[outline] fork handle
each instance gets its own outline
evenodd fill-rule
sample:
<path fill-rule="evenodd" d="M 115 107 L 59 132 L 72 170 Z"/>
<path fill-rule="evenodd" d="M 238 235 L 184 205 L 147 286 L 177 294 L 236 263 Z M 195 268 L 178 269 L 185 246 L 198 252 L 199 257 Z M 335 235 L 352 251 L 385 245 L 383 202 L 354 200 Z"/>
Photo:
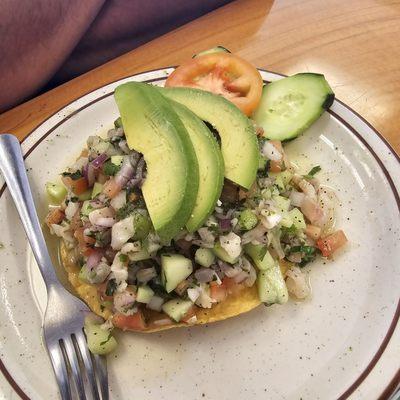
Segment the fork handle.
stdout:
<path fill-rule="evenodd" d="M 36 211 L 25 168 L 21 147 L 18 140 L 14 135 L 8 134 L 0 134 L 0 169 L 13 199 L 20 217 L 35 258 L 39 267 L 47 288 L 54 285 L 60 285 L 50 258 L 44 238 Z"/>

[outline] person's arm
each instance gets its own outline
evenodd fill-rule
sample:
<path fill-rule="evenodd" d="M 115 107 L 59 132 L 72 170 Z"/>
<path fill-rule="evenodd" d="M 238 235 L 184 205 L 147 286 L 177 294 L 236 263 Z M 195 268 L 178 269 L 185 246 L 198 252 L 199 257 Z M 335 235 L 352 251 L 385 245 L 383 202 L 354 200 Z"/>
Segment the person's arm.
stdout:
<path fill-rule="evenodd" d="M 104 0 L 17 0 L 1 0 L 0 5 L 0 112 L 12 106 L 37 90 L 53 75 L 66 59 L 89 27 L 103 5 Z"/>

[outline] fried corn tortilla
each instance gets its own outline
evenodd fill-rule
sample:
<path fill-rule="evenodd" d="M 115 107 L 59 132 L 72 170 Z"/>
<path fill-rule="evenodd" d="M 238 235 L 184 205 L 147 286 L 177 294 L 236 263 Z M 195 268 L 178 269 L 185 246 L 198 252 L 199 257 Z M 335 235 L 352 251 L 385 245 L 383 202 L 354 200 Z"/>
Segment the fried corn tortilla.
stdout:
<path fill-rule="evenodd" d="M 195 314 L 198 320 L 192 325 L 201 325 L 224 320 L 249 311 L 261 304 L 259 299 L 256 284 L 249 288 L 244 287 L 236 293 L 230 295 L 223 301 L 214 305 L 211 309 L 206 309 L 197 307 Z M 74 260 L 69 251 L 63 242 L 61 242 L 60 249 L 60 259 L 68 275 L 68 279 L 78 295 L 91 309 L 95 313 L 105 319 L 109 319 L 113 314 L 109 309 L 102 307 L 100 296 L 97 289 L 98 285 L 84 283 L 78 277 L 80 269 Z M 157 332 L 173 328 L 191 326 L 186 323 L 175 323 L 157 326 L 153 322 L 161 319 L 163 314 L 149 310 L 145 310 L 145 316 L 147 324 L 147 328 L 140 331 L 145 333 Z"/>

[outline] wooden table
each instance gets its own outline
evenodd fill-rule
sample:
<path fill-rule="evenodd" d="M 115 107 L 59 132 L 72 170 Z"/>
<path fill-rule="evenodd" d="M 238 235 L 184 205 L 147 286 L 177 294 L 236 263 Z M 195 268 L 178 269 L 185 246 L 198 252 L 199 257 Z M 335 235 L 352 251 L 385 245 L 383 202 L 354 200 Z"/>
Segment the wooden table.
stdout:
<path fill-rule="evenodd" d="M 49 116 L 76 98 L 107 83 L 142 71 L 181 63 L 197 52 L 220 44 L 262 68 L 285 74 L 307 71 L 324 73 L 338 97 L 358 112 L 380 131 L 400 154 L 400 1 L 374 0 L 238 0 L 169 33 L 65 84 L 0 115 L 0 132 L 14 133 L 21 139 Z"/>

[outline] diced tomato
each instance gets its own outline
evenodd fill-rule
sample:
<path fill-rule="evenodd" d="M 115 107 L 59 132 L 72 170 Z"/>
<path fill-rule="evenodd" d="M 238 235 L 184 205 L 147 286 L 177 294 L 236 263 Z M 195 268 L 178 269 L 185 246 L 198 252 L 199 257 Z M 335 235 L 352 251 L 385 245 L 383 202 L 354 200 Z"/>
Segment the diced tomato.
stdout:
<path fill-rule="evenodd" d="M 79 195 L 85 192 L 88 188 L 88 183 L 85 177 L 81 177 L 75 180 L 68 176 L 65 176 L 61 178 L 65 186 L 71 190 L 74 194 Z"/>
<path fill-rule="evenodd" d="M 321 252 L 324 257 L 328 257 L 332 255 L 335 251 L 347 243 L 347 238 L 342 230 L 339 230 L 323 238 L 318 239 L 316 243 L 317 247 L 319 248 Z"/>
<path fill-rule="evenodd" d="M 58 224 L 62 222 L 65 216 L 65 214 L 63 210 L 60 209 L 62 208 L 55 208 L 51 210 L 46 217 L 45 221 L 48 226 L 51 227 L 51 224 Z"/>
<path fill-rule="evenodd" d="M 227 288 L 225 283 L 224 282 L 220 285 L 219 286 L 217 282 L 214 281 L 210 283 L 210 297 L 218 302 L 220 302 L 226 299 L 228 293 L 227 292 Z"/>
<path fill-rule="evenodd" d="M 121 185 L 116 182 L 114 178 L 111 178 L 104 184 L 102 192 L 110 198 L 112 199 L 113 198 L 120 192 L 122 188 Z"/>
<path fill-rule="evenodd" d="M 243 287 L 241 284 L 236 283 L 234 279 L 232 278 L 225 277 L 222 281 L 222 285 L 225 287 L 228 294 L 234 294 L 240 291 Z"/>
<path fill-rule="evenodd" d="M 181 321 L 186 323 L 191 320 L 190 319 L 196 315 L 196 307 L 194 306 L 192 306 L 182 318 Z"/>
<path fill-rule="evenodd" d="M 118 313 L 113 316 L 113 325 L 123 330 L 142 331 L 146 329 L 146 324 L 144 320 L 142 312 L 138 311 L 138 312 L 132 315 L 125 315 Z"/>
<path fill-rule="evenodd" d="M 84 256 L 88 256 L 91 254 L 92 250 L 92 245 L 94 245 L 96 241 L 95 239 L 84 234 L 84 228 L 82 227 L 77 229 L 74 233 L 74 237 L 78 240 L 79 249 Z"/>
<path fill-rule="evenodd" d="M 70 225 L 71 230 L 75 230 L 81 227 L 82 227 L 82 221 L 80 213 L 81 209 L 81 207 L 79 207 L 79 208 L 74 215 L 71 220 Z"/>
<path fill-rule="evenodd" d="M 308 237 L 314 240 L 316 240 L 320 237 L 321 233 L 321 229 L 320 227 L 308 224 L 306 226 L 305 233 Z"/>
<path fill-rule="evenodd" d="M 260 74 L 254 66 L 237 56 L 227 53 L 218 52 L 196 57 L 180 65 L 167 79 L 165 86 L 175 86 L 192 87 L 209 91 L 216 94 L 221 95 L 233 103 L 247 115 L 251 115 L 260 102 L 263 82 Z"/>

